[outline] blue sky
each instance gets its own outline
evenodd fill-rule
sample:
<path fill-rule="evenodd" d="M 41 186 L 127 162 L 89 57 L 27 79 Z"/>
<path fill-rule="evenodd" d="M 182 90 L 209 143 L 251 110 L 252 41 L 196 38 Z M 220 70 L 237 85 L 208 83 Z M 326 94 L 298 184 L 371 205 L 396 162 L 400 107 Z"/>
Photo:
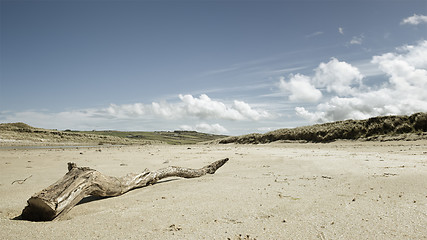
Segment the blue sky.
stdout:
<path fill-rule="evenodd" d="M 0 31 L 0 122 L 24 122 L 34 126 L 47 128 L 92 130 L 97 129 L 134 130 L 191 130 L 236 135 L 352 118 L 361 119 L 379 115 L 404 114 L 427 110 L 427 1 L 398 0 L 388 1 L 373 0 L 261 1 L 10 1 L 1 0 Z"/>

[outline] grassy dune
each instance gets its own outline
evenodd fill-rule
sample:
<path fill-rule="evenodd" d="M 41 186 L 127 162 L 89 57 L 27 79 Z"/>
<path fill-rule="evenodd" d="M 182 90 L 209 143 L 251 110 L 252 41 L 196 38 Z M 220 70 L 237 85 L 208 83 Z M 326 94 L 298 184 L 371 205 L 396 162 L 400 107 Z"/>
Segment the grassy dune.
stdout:
<path fill-rule="evenodd" d="M 371 140 L 406 140 L 427 139 L 427 113 L 417 113 L 410 116 L 389 116 L 375 117 L 364 120 L 347 120 L 301 127 L 290 129 L 281 129 L 262 134 L 257 133 L 240 136 L 230 137 L 217 141 L 222 144 L 231 143 L 251 144 L 264 143 L 268 143 L 276 141 L 293 141 L 316 142 L 329 142 L 340 139 L 345 139 L 354 140 L 358 139 Z"/>

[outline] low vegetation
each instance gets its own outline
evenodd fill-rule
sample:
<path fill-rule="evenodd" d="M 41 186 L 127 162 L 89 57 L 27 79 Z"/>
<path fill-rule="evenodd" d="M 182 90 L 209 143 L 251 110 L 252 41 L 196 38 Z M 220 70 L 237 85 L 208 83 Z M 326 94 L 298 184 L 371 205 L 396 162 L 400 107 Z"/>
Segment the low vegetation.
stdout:
<path fill-rule="evenodd" d="M 268 143 L 278 141 L 321 142 L 329 142 L 341 139 L 354 140 L 378 140 L 382 141 L 393 140 L 408 140 L 427 139 L 427 113 L 418 113 L 408 116 L 387 116 L 375 117 L 364 120 L 347 120 L 301 127 L 290 129 L 280 129 L 263 134 L 256 133 L 240 136 L 235 136 L 229 137 L 222 135 L 217 135 L 201 133 L 193 131 L 167 131 L 145 132 L 98 131 L 76 131 L 68 130 L 62 131 L 37 128 L 28 125 L 24 123 L 6 123 L 0 124 L 0 145 L 101 145 L 106 144 L 121 145 L 162 143 L 167 144 L 193 144 L 203 142 L 208 142 L 224 144 L 230 143 L 249 144 Z"/>
<path fill-rule="evenodd" d="M 193 144 L 201 142 L 210 141 L 222 138 L 227 137 L 226 135 L 218 135 L 202 133 L 194 131 L 164 131 L 146 132 L 140 131 L 132 132 L 110 131 L 92 131 L 90 132 L 80 132 L 83 133 L 90 134 L 94 134 L 102 136 L 114 136 L 128 139 L 132 141 L 151 141 L 162 142 L 175 145 L 180 144 Z"/>
<path fill-rule="evenodd" d="M 76 131 L 68 130 L 62 131 L 37 128 L 28 125 L 24 123 L 4 123 L 0 125 L 0 144 L 3 145 L 101 145 L 105 144 L 120 145 L 143 144 L 163 143 L 166 144 L 192 144 L 226 137 L 227 136 L 201 133 L 193 131 L 156 132 L 131 132 L 109 131 Z"/>
<path fill-rule="evenodd" d="M 249 144 L 266 143 L 277 141 L 292 141 L 315 142 L 330 142 L 340 139 L 357 140 L 355 139 L 372 140 L 398 140 L 427 139 L 427 113 L 417 113 L 410 116 L 387 116 L 375 117 L 364 120 L 347 120 L 301 127 L 290 129 L 281 129 L 262 134 L 257 133 L 240 136 L 230 137 L 217 141 L 222 144 L 233 143 Z"/>
<path fill-rule="evenodd" d="M 75 132 L 52 130 L 32 127 L 24 123 L 4 123 L 0 125 L 0 143 L 3 145 L 87 145 L 120 144 L 131 144 L 131 141 L 113 136 L 104 136 Z"/>

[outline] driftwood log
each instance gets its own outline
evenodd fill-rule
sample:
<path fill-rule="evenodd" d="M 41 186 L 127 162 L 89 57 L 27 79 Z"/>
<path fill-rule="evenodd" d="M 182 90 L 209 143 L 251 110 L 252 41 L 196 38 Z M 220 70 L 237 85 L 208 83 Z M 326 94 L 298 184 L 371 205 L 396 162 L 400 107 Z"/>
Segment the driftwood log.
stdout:
<path fill-rule="evenodd" d="M 21 219 L 35 221 L 50 221 L 58 218 L 66 213 L 84 198 L 89 196 L 106 197 L 112 197 L 121 195 L 133 189 L 151 185 L 164 178 L 171 177 L 194 178 L 202 176 L 206 174 L 214 174 L 216 170 L 227 162 L 229 158 L 226 158 L 212 163 L 200 169 L 194 169 L 172 166 L 153 171 L 146 169 L 141 173 L 137 174 L 131 173 L 119 178 L 104 175 L 96 170 L 86 167 L 77 167 L 76 163 L 68 162 L 68 171 L 65 176 L 50 186 L 35 194 L 27 201 L 28 205 L 24 208 L 20 217 Z"/>

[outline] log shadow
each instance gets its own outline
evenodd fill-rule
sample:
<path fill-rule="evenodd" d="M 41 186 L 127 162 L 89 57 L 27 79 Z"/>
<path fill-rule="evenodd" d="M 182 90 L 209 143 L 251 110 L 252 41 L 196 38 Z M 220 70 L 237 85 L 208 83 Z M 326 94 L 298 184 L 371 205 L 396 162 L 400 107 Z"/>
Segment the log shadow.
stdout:
<path fill-rule="evenodd" d="M 11 220 L 25 220 L 22 218 L 22 214 L 20 214 L 20 215 L 10 219 Z M 27 221 L 28 221 L 28 220 L 27 219 Z"/>
<path fill-rule="evenodd" d="M 76 206 L 79 205 L 91 202 L 93 201 L 97 201 L 103 199 L 112 198 L 110 197 L 94 196 L 89 196 L 87 197 L 86 197 L 81 200 L 79 200 L 81 201 L 77 203 Z"/>
<path fill-rule="evenodd" d="M 156 185 L 159 184 L 160 184 L 173 181 L 180 180 L 180 178 L 170 178 L 172 179 L 159 180 L 156 184 Z"/>

